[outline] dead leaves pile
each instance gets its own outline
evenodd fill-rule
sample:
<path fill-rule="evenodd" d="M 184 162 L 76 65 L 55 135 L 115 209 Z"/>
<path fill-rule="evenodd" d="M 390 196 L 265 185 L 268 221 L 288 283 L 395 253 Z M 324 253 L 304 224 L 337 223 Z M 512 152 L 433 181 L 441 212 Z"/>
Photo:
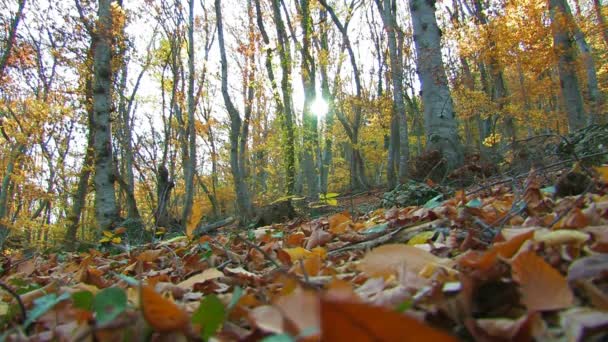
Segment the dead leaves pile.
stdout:
<path fill-rule="evenodd" d="M 94 251 L 78 254 L 55 254 L 25 259 L 18 254 L 7 257 L 1 281 L 14 293 L 2 292 L 1 327 L 7 340 L 60 341 L 126 340 L 138 337 L 155 340 L 203 340 L 332 341 L 343 340 L 368 341 L 441 341 L 474 340 L 481 341 L 576 340 L 607 337 L 608 324 L 608 201 L 606 179 L 601 169 L 593 190 L 577 196 L 554 198 L 551 188 L 542 189 L 534 171 L 519 194 L 501 186 L 468 197 L 463 190 L 444 202 L 434 199 L 424 206 L 378 210 L 356 218 L 346 212 L 306 222 L 297 221 L 236 233 L 222 233 L 192 241 L 184 237 L 114 255 Z M 25 310 L 22 314 L 16 294 Z"/>

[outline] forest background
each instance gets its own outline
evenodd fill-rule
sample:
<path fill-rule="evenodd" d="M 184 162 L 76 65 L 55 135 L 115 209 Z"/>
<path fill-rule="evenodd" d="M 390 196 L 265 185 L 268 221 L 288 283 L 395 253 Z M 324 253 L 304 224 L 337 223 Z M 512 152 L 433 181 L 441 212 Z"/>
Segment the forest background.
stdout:
<path fill-rule="evenodd" d="M 257 216 L 255 208 L 287 197 L 304 196 L 314 201 L 327 199 L 330 193 L 360 190 L 381 186 L 391 189 L 410 178 L 445 180 L 446 173 L 462 165 L 466 156 L 478 152 L 484 161 L 497 165 L 513 162 L 518 148 L 533 136 L 564 133 L 606 120 L 608 28 L 605 23 L 606 7 L 597 0 L 455 0 L 451 1 L 341 0 L 215 0 L 76 1 L 2 0 L 0 18 L 0 247 L 13 238 L 30 246 L 70 245 L 75 241 L 97 241 L 101 233 L 121 226 L 152 227 L 191 233 L 196 227 L 236 213 L 245 223 Z M 443 160 L 437 176 L 427 169 L 418 170 L 413 160 L 435 149 Z"/>

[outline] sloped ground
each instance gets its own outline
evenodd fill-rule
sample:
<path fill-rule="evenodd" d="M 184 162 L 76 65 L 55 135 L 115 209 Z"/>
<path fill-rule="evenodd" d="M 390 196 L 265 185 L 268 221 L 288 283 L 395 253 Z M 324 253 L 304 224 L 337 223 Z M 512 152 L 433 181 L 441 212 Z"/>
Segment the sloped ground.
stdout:
<path fill-rule="evenodd" d="M 2 329 L 7 340 L 59 341 L 178 340 L 253 340 L 282 341 L 298 340 L 415 341 L 471 340 L 482 341 L 549 341 L 606 340 L 608 336 L 608 168 L 580 171 L 593 179 L 579 194 L 559 197 L 554 188 L 541 188 L 542 174 L 532 171 L 520 187 L 508 187 L 506 182 L 467 193 L 461 190 L 445 201 L 428 201 L 426 205 L 368 211 L 363 215 L 350 215 L 379 205 L 381 194 L 373 192 L 339 201 L 345 211 L 307 221 L 301 219 L 247 231 L 226 228 L 192 242 L 184 237 L 140 247 L 114 246 L 113 252 L 61 253 L 25 258 L 17 253 L 4 257 L 2 268 Z"/>

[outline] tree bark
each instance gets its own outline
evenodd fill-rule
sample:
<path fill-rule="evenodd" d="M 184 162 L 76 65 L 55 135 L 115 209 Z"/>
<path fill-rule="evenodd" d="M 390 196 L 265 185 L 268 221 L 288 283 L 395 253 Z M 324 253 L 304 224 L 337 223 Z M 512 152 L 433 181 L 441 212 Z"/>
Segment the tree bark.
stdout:
<path fill-rule="evenodd" d="M 9 58 L 12 52 L 12 49 L 15 42 L 18 28 L 25 6 L 27 0 L 20 0 L 19 3 L 18 9 L 12 21 L 10 26 L 6 45 L 4 48 L 0 57 L 0 81 L 4 78 L 5 70 L 8 64 Z"/>
<path fill-rule="evenodd" d="M 447 164 L 447 169 L 454 169 L 463 163 L 463 148 L 457 133 L 457 124 L 453 104 L 441 55 L 440 34 L 435 14 L 435 1 L 417 0 L 410 0 L 410 9 L 412 16 L 414 39 L 417 55 L 417 68 L 421 85 L 422 99 L 424 107 L 425 121 L 425 129 L 427 137 L 427 149 L 440 151 Z"/>
<path fill-rule="evenodd" d="M 194 83 L 195 79 L 194 56 L 194 0 L 188 0 L 189 6 L 188 33 L 188 73 L 187 108 L 188 113 L 187 134 L 187 154 L 184 165 L 185 196 L 183 209 L 181 219 L 183 229 L 186 231 L 186 227 L 192 211 L 194 195 L 194 179 L 196 171 L 196 142 L 195 119 Z"/>
<path fill-rule="evenodd" d="M 576 56 L 573 39 L 564 24 L 567 17 L 565 4 L 565 0 L 549 0 L 549 8 L 551 18 L 555 53 L 558 59 L 558 67 L 562 99 L 568 120 L 569 131 L 575 131 L 585 126 L 585 114 L 581 92 L 578 78 L 576 74 Z"/>
<path fill-rule="evenodd" d="M 398 50 L 396 33 L 397 29 L 396 17 L 397 9 L 395 0 L 376 0 L 377 5 L 386 31 L 387 31 L 392 83 L 393 89 L 393 115 L 396 116 L 399 125 L 398 129 L 399 135 L 399 150 L 398 179 L 400 183 L 405 182 L 408 176 L 409 144 L 408 127 L 404 97 L 403 80 L 403 70 L 401 54 Z"/>
<path fill-rule="evenodd" d="M 111 0 L 100 0 L 98 11 L 98 26 L 93 38 L 95 42 L 94 59 L 94 66 L 93 105 L 94 117 L 92 130 L 95 136 L 94 142 L 95 158 L 95 209 L 97 222 L 101 230 L 112 229 L 119 217 L 117 209 L 114 180 L 113 156 L 110 117 L 112 109 L 112 68 L 111 64 L 112 24 Z"/>
<path fill-rule="evenodd" d="M 241 128 L 242 122 L 238 110 L 234 105 L 230 97 L 228 90 L 228 67 L 224 40 L 223 23 L 220 0 L 215 0 L 216 19 L 218 34 L 218 41 L 220 50 L 221 70 L 221 92 L 231 121 L 230 130 L 230 155 L 231 171 L 233 176 L 235 189 L 238 213 L 243 223 L 248 222 L 253 216 L 253 210 L 250 196 L 239 161 L 239 138 L 241 135 Z"/>
<path fill-rule="evenodd" d="M 283 99 L 282 106 L 278 106 L 277 109 L 282 116 L 284 130 L 285 152 L 286 186 L 286 194 L 294 194 L 296 184 L 295 165 L 296 161 L 295 154 L 295 138 L 291 84 L 291 56 L 289 44 L 284 23 L 282 19 L 279 0 L 271 0 L 273 16 L 277 33 L 278 46 L 277 48 L 279 53 L 281 69 L 282 69 L 281 86 Z M 258 27 L 260 24 L 261 12 L 256 1 L 258 15 Z M 267 70 L 268 68 L 268 56 L 267 58 Z M 265 44 L 268 39 L 264 38 Z M 278 98 L 277 94 L 274 99 Z"/>
<path fill-rule="evenodd" d="M 608 26 L 602 12 L 602 7 L 601 0 L 593 0 L 593 4 L 594 12 L 595 12 L 602 37 L 607 48 L 608 48 Z"/>
<path fill-rule="evenodd" d="M 304 91 L 303 122 L 303 153 L 302 166 L 306 181 L 309 198 L 317 199 L 319 196 L 319 171 L 316 166 L 315 161 L 315 154 L 318 144 L 317 118 L 310 108 L 316 96 L 316 71 L 310 45 L 312 30 L 312 22 L 310 14 L 310 7 L 309 0 L 300 0 L 301 10 L 301 27 L 303 34 L 302 42 L 300 51 L 302 56 L 301 67 L 301 74 Z"/>

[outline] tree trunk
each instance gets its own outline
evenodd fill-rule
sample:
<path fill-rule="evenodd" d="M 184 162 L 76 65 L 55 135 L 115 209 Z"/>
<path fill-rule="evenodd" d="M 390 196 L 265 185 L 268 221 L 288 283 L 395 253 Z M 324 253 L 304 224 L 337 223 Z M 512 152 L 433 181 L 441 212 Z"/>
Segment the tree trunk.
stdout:
<path fill-rule="evenodd" d="M 114 181 L 113 154 L 112 145 L 110 115 L 112 108 L 112 97 L 111 93 L 112 83 L 111 47 L 112 43 L 112 17 L 110 0 L 100 0 L 98 11 L 98 26 L 94 36 L 94 64 L 93 107 L 94 117 L 92 130 L 95 136 L 94 142 L 95 158 L 95 178 L 94 176 L 96 194 L 95 199 L 95 209 L 97 222 L 101 230 L 112 229 L 119 217 L 117 209 Z"/>
<path fill-rule="evenodd" d="M 563 104 L 567 115 L 569 128 L 571 132 L 579 129 L 585 126 L 585 115 L 582 98 L 578 78 L 576 74 L 576 56 L 573 39 L 564 25 L 567 18 L 567 14 L 565 4 L 565 0 L 549 0 L 549 7 L 551 19 L 555 52 L 558 58 L 558 67 Z"/>
<path fill-rule="evenodd" d="M 301 10 L 301 27 L 303 34 L 301 50 L 300 50 L 302 58 L 301 67 L 301 74 L 304 91 L 303 122 L 303 155 L 302 166 L 306 181 L 309 198 L 317 199 L 319 196 L 319 171 L 315 162 L 315 154 L 318 144 L 317 119 L 316 115 L 311 111 L 311 106 L 316 96 L 316 84 L 315 86 L 316 70 L 311 52 L 310 42 L 312 31 L 312 23 L 310 15 L 310 8 L 309 0 L 300 0 Z"/>
<path fill-rule="evenodd" d="M 195 77 L 194 58 L 194 0 L 188 0 L 189 6 L 188 37 L 188 78 L 187 101 L 188 120 L 187 127 L 187 154 L 184 165 L 185 197 L 181 220 L 183 230 L 186 231 L 186 227 L 192 211 L 194 195 L 194 180 L 196 169 L 196 148 L 195 115 L 194 86 Z"/>
<path fill-rule="evenodd" d="M 593 0 L 593 6 L 597 19 L 599 28 L 606 46 L 608 49 L 608 25 L 607 25 L 604 17 L 602 11 L 602 5 L 600 1 L 601 0 Z"/>
<path fill-rule="evenodd" d="M 397 29 L 396 16 L 397 12 L 396 1 L 392 0 L 375 0 L 380 12 L 388 38 L 388 43 L 390 59 L 391 74 L 393 89 L 393 110 L 392 115 L 396 116 L 399 123 L 399 148 L 398 179 L 400 183 L 405 182 L 408 176 L 409 146 L 408 125 L 407 120 L 405 103 L 403 93 L 403 70 L 401 54 L 398 49 L 396 33 Z"/>
<path fill-rule="evenodd" d="M 599 90 L 597 73 L 591 49 L 586 39 L 584 34 L 573 18 L 570 8 L 567 1 L 564 1 L 564 6 L 568 21 L 573 31 L 574 38 L 577 44 L 578 49 L 581 54 L 582 63 L 586 71 L 587 91 L 587 100 L 589 105 L 588 122 L 590 124 L 597 122 L 599 117 L 603 100 L 602 98 L 602 94 Z"/>
<path fill-rule="evenodd" d="M 10 55 L 17 36 L 17 32 L 20 21 L 26 4 L 26 0 L 20 0 L 18 9 L 11 23 L 8 34 L 6 46 L 4 48 L 0 57 L 0 81 L 4 78 L 5 70 L 9 60 Z"/>
<path fill-rule="evenodd" d="M 435 15 L 435 1 L 415 0 L 410 0 L 410 8 L 412 19 L 415 45 L 417 53 L 417 68 L 421 84 L 422 99 L 424 108 L 425 120 L 425 129 L 427 137 L 427 149 L 440 151 L 447 164 L 447 169 L 454 169 L 463 163 L 463 149 L 457 133 L 457 125 L 452 100 L 442 59 L 440 43 L 440 34 Z"/>
<path fill-rule="evenodd" d="M 233 176 L 236 195 L 237 210 L 243 224 L 247 222 L 253 217 L 253 210 L 250 196 L 239 161 L 239 138 L 241 134 L 241 121 L 240 114 L 231 99 L 228 90 L 228 69 L 227 60 L 224 42 L 223 21 L 221 10 L 221 4 L 220 0 L 215 0 L 216 19 L 218 34 L 218 41 L 220 49 L 221 71 L 221 88 L 223 99 L 230 117 L 231 124 L 230 127 L 230 155 L 231 171 Z"/>
<path fill-rule="evenodd" d="M 351 186 L 355 189 L 365 189 L 369 187 L 367 179 L 365 175 L 365 164 L 358 144 L 359 138 L 359 133 L 362 120 L 362 106 L 360 101 L 356 101 L 352 105 L 354 116 L 352 123 L 343 115 L 338 115 L 339 120 L 346 131 L 352 146 L 353 152 L 350 163 L 351 173 Z M 343 48 L 347 50 L 353 71 L 353 76 L 355 84 L 356 94 L 356 99 L 362 99 L 362 94 L 363 90 L 360 78 L 360 72 L 357 64 L 355 54 L 347 30 L 348 20 L 343 24 L 337 16 L 333 8 L 324 0 L 319 0 L 320 3 L 330 15 L 335 25 L 341 33 L 344 44 Z M 330 100 L 330 110 L 333 110 L 333 100 Z M 332 116 L 329 117 L 333 119 L 333 113 L 327 113 Z M 324 96 L 327 101 L 328 99 Z"/>
<path fill-rule="evenodd" d="M 285 147 L 286 189 L 287 194 L 293 194 L 296 186 L 295 153 L 295 134 L 294 127 L 291 82 L 291 54 L 285 27 L 281 14 L 280 5 L 279 0 L 272 0 L 272 6 L 273 16 L 277 33 L 278 45 L 277 49 L 279 53 L 282 72 L 281 85 L 283 100 L 282 105 L 283 123 Z M 257 16 L 260 17 L 260 12 Z"/>

